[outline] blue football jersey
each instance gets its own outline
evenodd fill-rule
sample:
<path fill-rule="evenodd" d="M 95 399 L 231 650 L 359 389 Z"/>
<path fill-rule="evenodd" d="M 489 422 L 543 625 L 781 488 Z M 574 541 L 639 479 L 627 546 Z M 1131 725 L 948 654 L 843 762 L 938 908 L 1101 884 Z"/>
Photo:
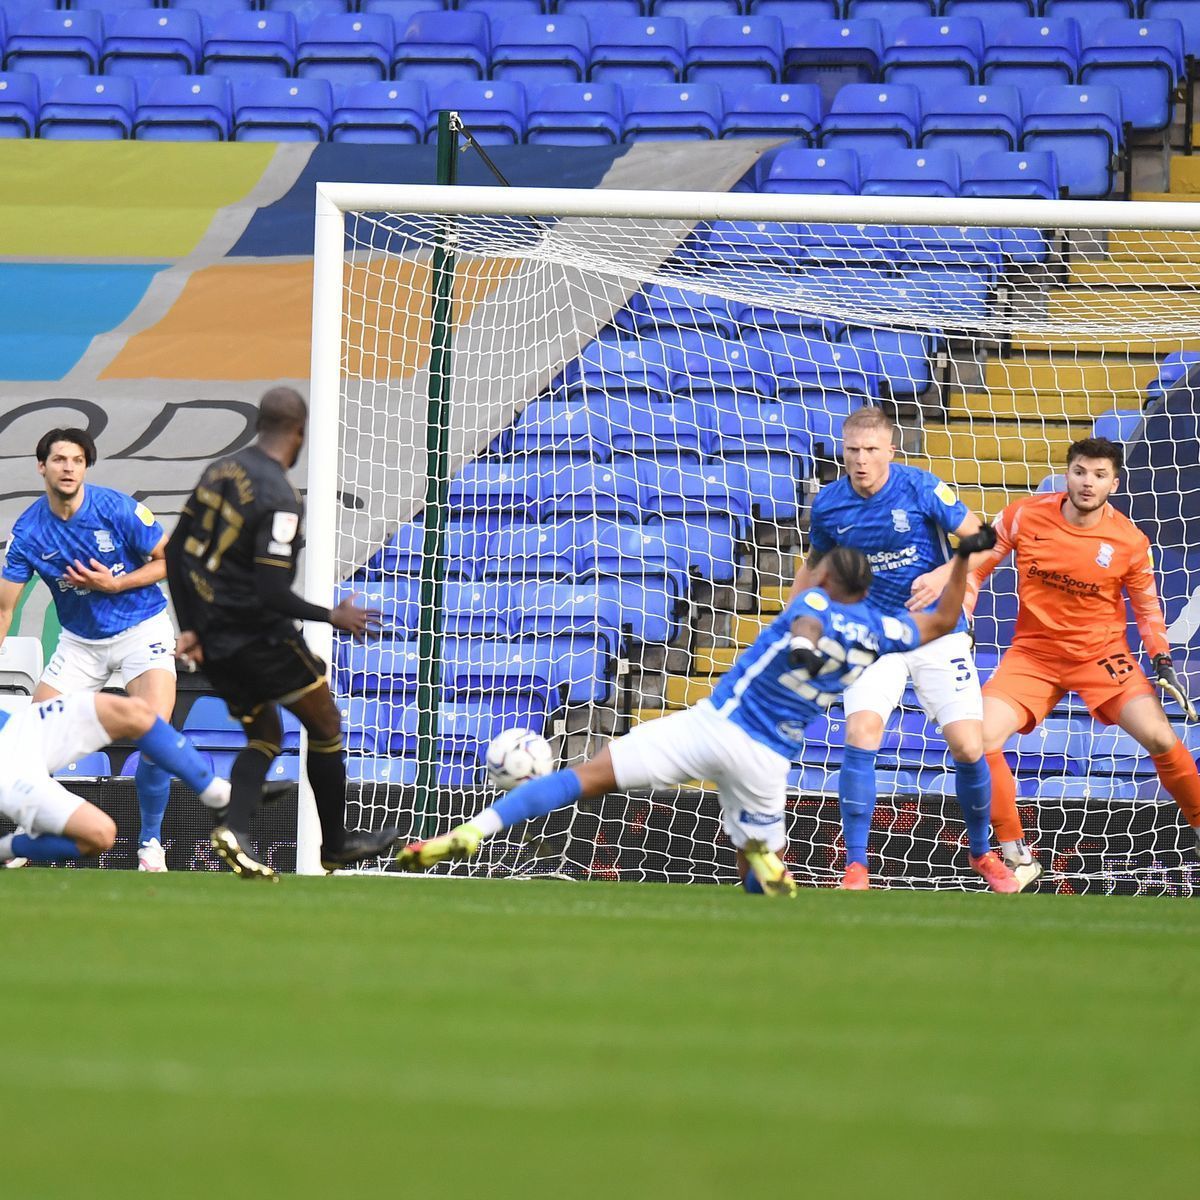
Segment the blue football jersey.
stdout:
<path fill-rule="evenodd" d="M 792 601 L 742 654 L 712 694 L 711 701 L 718 713 L 742 727 L 751 737 L 792 760 L 803 743 L 803 729 L 826 710 L 872 661 L 884 654 L 915 649 L 921 642 L 915 622 L 907 615 L 883 615 L 862 603 L 845 605 L 832 600 L 822 589 L 810 588 Z M 801 617 L 814 617 L 822 623 L 822 640 L 829 639 L 844 651 L 844 658 L 831 657 L 825 669 L 814 679 L 789 666 L 789 652 L 793 621 Z"/>
<path fill-rule="evenodd" d="M 166 609 L 167 601 L 161 589 L 154 584 L 111 595 L 76 587 L 63 577 L 67 566 L 77 559 L 88 567 L 93 558 L 107 565 L 116 576 L 141 568 L 163 537 L 163 528 L 148 509 L 120 491 L 86 483 L 83 502 L 71 519 L 63 520 L 54 515 L 45 496 L 38 500 L 22 513 L 14 525 L 2 575 L 5 580 L 25 584 L 36 572 L 52 590 L 61 627 L 82 638 L 94 641 L 112 637 Z"/>
<path fill-rule="evenodd" d="M 821 489 L 813 501 L 809 533 L 813 548 L 823 553 L 841 544 L 861 550 L 870 561 L 874 578 L 864 603 L 878 612 L 892 614 L 904 611 L 911 594 L 911 584 L 919 576 L 947 562 L 952 555 L 947 536 L 959 527 L 970 512 L 949 486 L 924 469 L 892 463 L 887 481 L 879 492 L 869 497 L 860 496 L 845 477 Z M 966 629 L 966 619 L 961 617 L 957 629 Z"/>

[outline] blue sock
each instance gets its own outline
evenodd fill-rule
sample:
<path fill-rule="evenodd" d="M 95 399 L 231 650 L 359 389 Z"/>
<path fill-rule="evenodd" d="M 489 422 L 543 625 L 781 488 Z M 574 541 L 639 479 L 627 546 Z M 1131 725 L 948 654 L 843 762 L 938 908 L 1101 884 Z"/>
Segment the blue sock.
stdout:
<path fill-rule="evenodd" d="M 876 752 L 847 745 L 844 754 L 843 765 L 839 774 L 839 801 L 846 852 L 846 864 L 859 863 L 867 867 L 867 842 L 877 794 L 875 770 Z"/>
<path fill-rule="evenodd" d="M 765 894 L 761 885 L 753 871 L 748 870 L 745 877 L 742 881 L 743 888 L 748 894 L 761 895 Z"/>
<path fill-rule="evenodd" d="M 492 806 L 492 810 L 502 822 L 502 829 L 522 821 L 545 815 L 553 810 L 573 804 L 583 792 L 579 778 L 573 770 L 564 769 L 545 777 L 532 779 L 515 788 Z"/>
<path fill-rule="evenodd" d="M 985 759 L 981 758 L 975 762 L 955 762 L 955 769 L 957 797 L 968 832 L 971 854 L 977 857 L 990 851 L 989 831 L 990 821 L 991 787 L 990 772 Z"/>
<path fill-rule="evenodd" d="M 159 717 L 152 728 L 135 743 L 140 750 L 162 768 L 178 778 L 198 793 L 203 792 L 214 779 L 214 774 L 205 760 L 185 737 Z"/>
<path fill-rule="evenodd" d="M 160 766 L 144 755 L 139 761 L 135 774 L 135 781 L 141 817 L 139 844 L 143 845 L 153 839 L 161 840 L 162 821 L 168 802 L 170 787 L 170 775 Z"/>
<path fill-rule="evenodd" d="M 44 834 L 36 836 L 20 832 L 12 837 L 11 845 L 14 856 L 22 857 L 34 862 L 51 862 L 66 859 L 77 859 L 81 857 L 80 851 L 74 840 L 68 837 Z"/>

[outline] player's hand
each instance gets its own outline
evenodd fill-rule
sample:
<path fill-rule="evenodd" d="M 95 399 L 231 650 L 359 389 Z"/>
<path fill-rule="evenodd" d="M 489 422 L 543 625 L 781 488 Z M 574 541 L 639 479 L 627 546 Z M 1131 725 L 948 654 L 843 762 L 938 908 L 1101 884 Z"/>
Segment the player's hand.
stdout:
<path fill-rule="evenodd" d="M 1161 654 L 1154 657 L 1152 661 L 1158 686 L 1178 704 L 1188 721 L 1195 722 L 1200 718 L 1195 704 L 1189 696 L 1168 654 Z"/>
<path fill-rule="evenodd" d="M 65 578 L 74 586 L 106 594 L 116 594 L 122 590 L 122 582 L 120 576 L 115 576 L 109 567 L 92 557 L 90 566 L 85 566 L 78 558 L 68 565 L 65 572 Z"/>
<path fill-rule="evenodd" d="M 195 631 L 187 630 L 181 632 L 177 638 L 175 650 L 175 658 L 187 673 L 192 673 L 203 664 L 204 655 L 198 635 Z"/>
<path fill-rule="evenodd" d="M 970 558 L 973 554 L 988 551 L 994 548 L 997 542 L 997 535 L 994 526 L 988 523 L 982 523 L 975 533 L 961 537 L 954 553 L 960 558 Z"/>
<path fill-rule="evenodd" d="M 789 665 L 793 670 L 804 672 L 808 678 L 815 678 L 828 661 L 809 638 L 801 635 L 793 635 L 789 646 Z"/>
<path fill-rule="evenodd" d="M 937 602 L 946 584 L 949 573 L 949 563 L 914 578 L 910 591 L 910 598 L 906 606 L 908 611 L 922 611 Z"/>
<path fill-rule="evenodd" d="M 356 603 L 357 595 L 341 600 L 331 611 L 330 620 L 334 628 L 347 632 L 359 639 L 365 638 L 368 633 L 379 630 L 382 624 L 382 616 L 380 610 L 363 607 Z"/>

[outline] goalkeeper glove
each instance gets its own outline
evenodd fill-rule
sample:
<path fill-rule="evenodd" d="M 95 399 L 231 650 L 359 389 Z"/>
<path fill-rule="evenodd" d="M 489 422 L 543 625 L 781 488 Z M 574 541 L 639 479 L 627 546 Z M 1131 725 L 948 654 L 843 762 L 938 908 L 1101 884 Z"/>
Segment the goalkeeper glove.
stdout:
<path fill-rule="evenodd" d="M 792 669 L 802 671 L 810 678 L 815 678 L 828 661 L 827 657 L 820 652 L 809 638 L 794 634 L 791 639 L 789 651 L 789 664 Z"/>
<path fill-rule="evenodd" d="M 982 523 L 978 531 L 960 538 L 958 545 L 955 550 L 956 555 L 963 558 L 967 558 L 976 553 L 983 552 L 993 549 L 997 541 L 997 535 L 994 527 L 987 523 Z"/>
<path fill-rule="evenodd" d="M 1152 662 L 1156 675 L 1156 681 L 1159 687 L 1176 701 L 1188 721 L 1195 722 L 1200 718 L 1194 703 L 1189 697 L 1168 654 L 1159 654 L 1153 658 Z"/>

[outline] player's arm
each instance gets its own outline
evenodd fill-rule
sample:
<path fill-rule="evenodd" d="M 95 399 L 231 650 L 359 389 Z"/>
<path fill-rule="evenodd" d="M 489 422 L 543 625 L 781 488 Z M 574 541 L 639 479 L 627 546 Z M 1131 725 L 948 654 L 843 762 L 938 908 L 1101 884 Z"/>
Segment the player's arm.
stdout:
<path fill-rule="evenodd" d="M 1143 551 L 1137 555 L 1137 563 L 1127 572 L 1124 583 L 1144 647 L 1151 659 L 1157 684 L 1164 692 L 1175 700 L 1188 721 L 1197 721 L 1200 717 L 1196 705 L 1190 697 L 1172 662 L 1164 615 L 1158 594 L 1153 569 L 1151 552 L 1148 539 Z"/>
<path fill-rule="evenodd" d="M 0 644 L 8 634 L 16 608 L 25 585 L 22 583 L 0 578 Z"/>
<path fill-rule="evenodd" d="M 812 585 L 812 569 L 815 564 L 815 560 L 833 548 L 835 543 L 815 503 L 810 516 L 810 556 L 806 559 L 802 559 L 797 569 L 792 586 L 785 603 L 789 603 Z"/>
<path fill-rule="evenodd" d="M 164 560 L 167 582 L 179 630 L 174 656 L 190 670 L 203 663 L 203 656 L 195 626 L 192 591 L 187 582 L 183 561 L 183 548 L 191 533 L 193 517 L 189 499 L 182 511 L 177 523 L 164 548 Z"/>
<path fill-rule="evenodd" d="M 958 622 L 971 572 L 972 556 L 993 550 L 997 543 L 997 535 L 993 526 L 980 522 L 976 531 L 961 538 L 954 552 L 948 577 L 935 609 L 930 612 L 918 612 L 910 615 L 923 645 L 953 631 Z"/>
<path fill-rule="evenodd" d="M 106 594 L 112 595 L 159 583 L 167 577 L 165 552 L 168 538 L 164 535 L 150 551 L 147 560 L 143 565 L 128 573 L 115 576 L 108 566 L 93 557 L 87 566 L 77 559 L 65 570 L 64 577 L 75 586 Z"/>
<path fill-rule="evenodd" d="M 911 592 L 907 607 L 908 611 L 918 611 L 926 609 L 938 599 L 946 585 L 953 566 L 953 558 L 938 567 L 917 577 L 911 585 Z M 950 531 L 958 538 L 969 537 L 978 532 L 982 523 L 975 513 L 967 511 L 966 515 L 958 526 Z M 970 567 L 981 564 L 986 555 L 980 554 L 973 557 Z M 968 592 L 971 590 L 968 582 Z"/>
<path fill-rule="evenodd" d="M 34 571 L 32 559 L 22 543 L 15 534 L 9 544 L 0 581 L 0 644 L 8 634 L 15 611 L 26 583 L 33 577 Z"/>

